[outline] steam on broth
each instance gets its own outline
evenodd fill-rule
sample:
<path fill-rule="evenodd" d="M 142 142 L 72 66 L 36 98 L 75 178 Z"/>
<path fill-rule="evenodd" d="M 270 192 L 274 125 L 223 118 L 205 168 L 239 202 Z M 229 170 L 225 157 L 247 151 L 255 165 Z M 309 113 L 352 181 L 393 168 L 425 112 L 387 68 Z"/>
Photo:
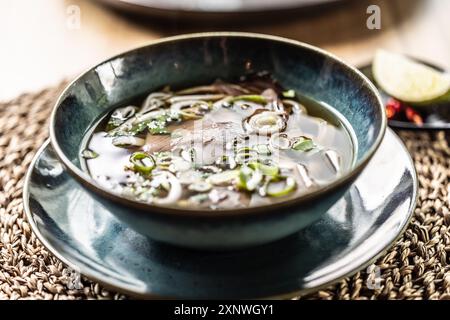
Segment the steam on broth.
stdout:
<path fill-rule="evenodd" d="M 211 84 L 173 92 L 168 86 L 160 91 L 151 93 L 141 102 L 117 108 L 100 120 L 86 139 L 86 144 L 81 153 L 82 162 L 85 169 L 98 183 L 125 197 L 151 204 L 171 206 L 224 209 L 264 205 L 285 200 L 331 182 L 350 169 L 353 165 L 354 149 L 352 135 L 341 116 L 324 105 L 310 100 L 291 90 L 285 90 L 266 73 L 246 77 L 234 84 L 217 81 Z"/>

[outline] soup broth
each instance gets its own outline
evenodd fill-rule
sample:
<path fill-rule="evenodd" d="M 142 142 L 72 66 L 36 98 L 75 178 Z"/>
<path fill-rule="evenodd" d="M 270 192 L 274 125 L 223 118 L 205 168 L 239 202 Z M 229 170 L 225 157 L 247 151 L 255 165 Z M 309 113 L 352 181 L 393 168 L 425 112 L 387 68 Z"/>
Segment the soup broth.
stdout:
<path fill-rule="evenodd" d="M 301 93 L 283 89 L 267 73 L 244 78 L 234 84 L 217 81 L 212 84 L 175 91 L 167 87 L 151 93 L 142 101 L 115 109 L 103 117 L 91 130 L 81 154 L 84 169 L 101 185 L 125 197 L 144 202 L 158 205 L 215 209 L 225 209 L 265 205 L 295 197 L 312 189 L 331 183 L 353 166 L 355 150 L 352 133 L 342 116 L 326 105 L 303 97 Z"/>

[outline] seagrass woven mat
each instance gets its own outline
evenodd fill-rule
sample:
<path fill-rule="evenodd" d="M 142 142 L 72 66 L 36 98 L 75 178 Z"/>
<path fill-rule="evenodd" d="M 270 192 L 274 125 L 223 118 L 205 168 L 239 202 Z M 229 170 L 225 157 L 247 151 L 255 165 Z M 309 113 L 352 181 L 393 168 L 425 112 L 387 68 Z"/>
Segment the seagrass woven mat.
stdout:
<path fill-rule="evenodd" d="M 120 294 L 108 291 L 97 284 L 82 278 L 82 289 L 69 289 L 70 271 L 41 245 L 31 230 L 25 218 L 21 199 L 24 176 L 34 154 L 47 137 L 47 130 L 49 114 L 57 96 L 66 83 L 34 94 L 25 94 L 7 103 L 0 103 L 0 299 L 121 299 L 126 297 Z M 450 172 L 450 150 L 444 132 L 430 134 L 426 133 L 401 133 L 402 138 L 413 156 L 419 177 L 420 188 L 417 206 L 413 220 L 400 240 L 382 257 L 373 265 L 344 280 L 329 288 L 301 298 L 310 299 L 450 299 L 450 198 L 449 176 Z"/>

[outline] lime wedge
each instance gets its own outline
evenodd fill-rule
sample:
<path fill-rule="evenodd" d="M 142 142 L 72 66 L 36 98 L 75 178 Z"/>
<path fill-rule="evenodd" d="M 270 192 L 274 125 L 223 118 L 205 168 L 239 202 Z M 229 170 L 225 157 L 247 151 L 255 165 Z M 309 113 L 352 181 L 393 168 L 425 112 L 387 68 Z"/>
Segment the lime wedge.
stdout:
<path fill-rule="evenodd" d="M 401 55 L 381 50 L 377 50 L 372 67 L 372 71 L 374 78 L 377 83 L 386 93 L 399 100 L 412 104 L 416 103 L 421 104 L 425 102 L 432 102 L 440 99 L 450 91 L 450 75 L 439 72 L 432 68 Z"/>

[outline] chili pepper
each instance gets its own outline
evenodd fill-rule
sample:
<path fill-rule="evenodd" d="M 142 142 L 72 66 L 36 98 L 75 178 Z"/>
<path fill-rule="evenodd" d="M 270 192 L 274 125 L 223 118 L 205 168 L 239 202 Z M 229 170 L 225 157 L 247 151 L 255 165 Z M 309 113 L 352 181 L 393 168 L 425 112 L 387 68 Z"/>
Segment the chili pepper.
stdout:
<path fill-rule="evenodd" d="M 390 98 L 387 103 L 386 106 L 386 111 L 388 119 L 392 119 L 396 114 L 402 111 L 403 107 L 402 103 L 399 101 L 393 98 Z"/>
<path fill-rule="evenodd" d="M 408 120 L 414 123 L 419 126 L 423 125 L 423 120 L 419 113 L 417 113 L 414 109 L 410 107 L 406 107 L 405 113 Z"/>

